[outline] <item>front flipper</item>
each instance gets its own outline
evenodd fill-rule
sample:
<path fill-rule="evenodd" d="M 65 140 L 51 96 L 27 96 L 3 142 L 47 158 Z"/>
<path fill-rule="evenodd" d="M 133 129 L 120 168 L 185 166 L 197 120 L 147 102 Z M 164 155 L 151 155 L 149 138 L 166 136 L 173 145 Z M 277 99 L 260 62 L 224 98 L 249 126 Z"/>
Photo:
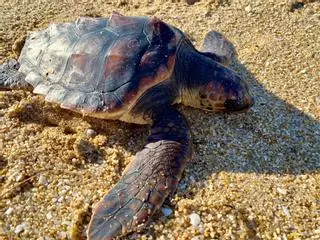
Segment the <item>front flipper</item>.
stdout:
<path fill-rule="evenodd" d="M 33 87 L 29 83 L 24 80 L 26 76 L 22 73 L 18 71 L 20 65 L 19 64 L 16 60 L 12 60 L 0 65 L 0 90 L 23 90 L 32 91 Z"/>
<path fill-rule="evenodd" d="M 211 31 L 206 34 L 201 51 L 207 56 L 211 58 L 216 61 L 228 66 L 229 65 L 231 64 L 233 58 L 235 57 L 236 53 L 233 44 L 220 33 L 215 31 Z"/>
<path fill-rule="evenodd" d="M 97 205 L 93 213 L 88 230 L 88 239 L 92 240 L 105 239 L 112 239 L 132 231 L 137 230 L 144 226 L 155 212 L 160 208 L 167 196 L 175 191 L 184 169 L 188 160 L 191 156 L 191 139 L 188 125 L 184 117 L 176 110 L 168 106 L 164 111 L 153 115 L 153 124 L 151 130 L 151 134 L 148 138 L 148 142 L 142 151 L 138 152 L 133 160 L 126 169 L 121 179 Z"/>

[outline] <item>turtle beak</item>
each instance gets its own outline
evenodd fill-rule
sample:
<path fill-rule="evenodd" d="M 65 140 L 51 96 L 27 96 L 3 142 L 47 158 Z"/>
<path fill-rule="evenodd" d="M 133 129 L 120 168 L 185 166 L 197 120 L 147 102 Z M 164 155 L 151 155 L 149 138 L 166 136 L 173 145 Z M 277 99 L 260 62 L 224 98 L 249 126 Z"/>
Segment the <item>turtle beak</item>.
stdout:
<path fill-rule="evenodd" d="M 224 104 L 225 107 L 227 111 L 234 112 L 239 112 L 247 111 L 254 103 L 254 98 L 249 95 L 248 94 L 245 98 L 240 100 L 238 99 L 232 100 L 234 99 L 227 99 Z"/>

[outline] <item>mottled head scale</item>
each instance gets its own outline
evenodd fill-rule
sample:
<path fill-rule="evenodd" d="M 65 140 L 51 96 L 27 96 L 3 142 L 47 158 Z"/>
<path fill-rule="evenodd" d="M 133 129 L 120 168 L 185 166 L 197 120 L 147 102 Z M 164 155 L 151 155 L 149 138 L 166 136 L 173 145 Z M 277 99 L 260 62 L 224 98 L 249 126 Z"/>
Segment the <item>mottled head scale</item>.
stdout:
<path fill-rule="evenodd" d="M 211 111 L 222 112 L 237 111 L 247 109 L 253 104 L 246 82 L 227 66 L 232 60 L 234 50 L 231 43 L 219 33 L 212 31 L 207 34 L 201 51 L 197 50 L 180 30 L 156 18 L 136 17 L 128 17 L 115 13 L 109 18 L 81 18 L 74 22 L 50 25 L 47 29 L 29 34 L 19 58 L 19 63 L 13 61 L 0 65 L 0 89 L 28 89 L 44 96 L 47 101 L 58 103 L 62 107 L 98 118 L 113 119 L 142 124 L 147 123 L 152 124 L 147 143 L 143 150 L 137 153 L 134 159 L 126 168 L 121 178 L 95 207 L 88 229 L 88 239 L 94 240 L 103 239 L 111 239 L 144 226 L 161 206 L 167 196 L 175 191 L 184 169 L 192 154 L 191 147 L 192 142 L 188 124 L 185 118 L 173 105 L 179 103 Z"/>

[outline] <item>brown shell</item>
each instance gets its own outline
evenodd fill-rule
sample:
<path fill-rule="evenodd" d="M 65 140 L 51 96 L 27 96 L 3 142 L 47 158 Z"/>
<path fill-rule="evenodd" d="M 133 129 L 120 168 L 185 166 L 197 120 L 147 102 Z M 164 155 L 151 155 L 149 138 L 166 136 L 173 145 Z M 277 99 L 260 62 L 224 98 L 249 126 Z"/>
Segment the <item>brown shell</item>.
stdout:
<path fill-rule="evenodd" d="M 177 46 L 182 36 L 181 32 L 156 18 L 136 17 L 128 17 L 115 13 L 109 19 L 81 17 L 76 22 L 57 24 L 53 24 L 43 31 L 32 33 L 27 39 L 19 59 L 21 66 L 19 70 L 27 75 L 26 81 L 34 86 L 34 93 L 43 94 L 48 101 L 60 103 L 62 107 L 98 117 L 115 119 L 119 118 L 133 107 L 139 97 L 149 89 L 170 77 L 174 68 Z"/>

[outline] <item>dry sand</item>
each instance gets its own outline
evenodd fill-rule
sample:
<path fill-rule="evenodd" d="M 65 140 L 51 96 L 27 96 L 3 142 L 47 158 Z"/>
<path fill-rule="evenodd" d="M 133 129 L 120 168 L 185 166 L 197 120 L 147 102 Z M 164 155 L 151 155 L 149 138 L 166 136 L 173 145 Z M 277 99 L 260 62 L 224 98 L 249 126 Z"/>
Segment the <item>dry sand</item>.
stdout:
<path fill-rule="evenodd" d="M 80 15 L 99 16 L 109 16 L 113 10 L 129 15 L 155 15 L 185 31 L 199 48 L 206 32 L 213 29 L 223 32 L 234 44 L 238 52 L 238 60 L 231 66 L 250 82 L 256 103 L 249 113 L 233 115 L 217 115 L 189 108 L 181 107 L 192 127 L 194 154 L 193 161 L 189 163 L 177 192 L 172 201 L 167 201 L 165 205 L 175 211 L 168 217 L 158 214 L 149 228 L 144 233 L 130 235 L 136 238 L 153 239 L 320 239 L 320 33 L 320 1 L 277 1 L 221 0 L 201 1 L 189 6 L 182 0 L 160 1 L 145 0 L 93 1 L 0 0 L 0 62 L 12 56 L 11 47 L 14 41 L 28 31 L 44 28 L 48 23 L 74 20 Z M 95 120 L 62 110 L 58 106 L 44 102 L 40 97 L 20 91 L 0 92 L 0 238 L 7 239 L 74 239 L 83 237 L 91 212 L 91 207 L 119 178 L 124 167 L 142 147 L 148 133 L 148 126 L 137 126 L 118 122 Z M 190 224 L 189 216 L 192 212 L 199 214 L 202 223 L 196 228 Z M 87 129 L 93 129 L 97 134 L 91 137 L 87 136 Z"/>

